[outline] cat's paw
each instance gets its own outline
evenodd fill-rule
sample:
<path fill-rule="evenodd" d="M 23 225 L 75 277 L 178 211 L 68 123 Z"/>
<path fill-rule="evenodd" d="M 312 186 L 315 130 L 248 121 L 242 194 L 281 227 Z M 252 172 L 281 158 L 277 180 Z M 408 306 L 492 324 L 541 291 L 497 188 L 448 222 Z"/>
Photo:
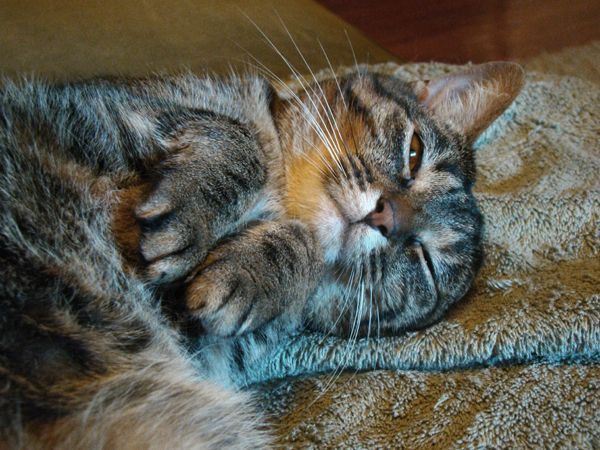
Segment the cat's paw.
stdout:
<path fill-rule="evenodd" d="M 253 267 L 247 267 L 231 253 L 222 256 L 205 267 L 196 275 L 192 279 L 186 288 L 186 301 L 187 307 L 191 314 L 200 320 L 205 331 L 210 334 L 221 336 L 233 336 L 242 334 L 256 329 L 270 320 L 274 314 L 273 308 L 269 308 L 268 302 L 267 291 L 263 285 L 263 280 L 252 273 Z"/>
<path fill-rule="evenodd" d="M 322 255 L 316 239 L 305 225 L 297 221 L 270 222 L 266 221 L 252 226 L 218 246 L 186 281 L 186 302 L 189 312 L 199 320 L 207 333 L 222 336 L 239 335 L 259 328 L 276 320 L 291 329 L 300 323 L 304 306 L 310 294 L 318 283 L 322 269 Z"/>
<path fill-rule="evenodd" d="M 145 262 L 144 277 L 149 281 L 156 284 L 169 283 L 183 278 L 193 270 L 206 256 L 208 247 L 207 230 L 193 198 L 186 198 L 185 193 L 175 177 L 168 174 L 158 182 L 144 202 L 137 206 L 134 213 L 140 226 L 141 234 L 139 245 L 139 251 Z"/>

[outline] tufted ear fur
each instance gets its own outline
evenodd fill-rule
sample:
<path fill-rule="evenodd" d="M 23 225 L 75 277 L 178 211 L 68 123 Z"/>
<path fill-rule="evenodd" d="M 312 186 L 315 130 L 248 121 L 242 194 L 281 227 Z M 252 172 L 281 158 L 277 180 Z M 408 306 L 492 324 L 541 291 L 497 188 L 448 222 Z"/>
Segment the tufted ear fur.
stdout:
<path fill-rule="evenodd" d="M 455 130 L 464 135 L 470 143 L 501 114 L 512 102 L 519 92 L 523 84 L 524 76 L 524 71 L 520 65 L 508 62 L 494 62 L 472 66 L 463 71 L 426 81 L 418 81 L 412 84 L 419 101 L 433 112 L 435 117 L 440 121 L 447 124 Z"/>

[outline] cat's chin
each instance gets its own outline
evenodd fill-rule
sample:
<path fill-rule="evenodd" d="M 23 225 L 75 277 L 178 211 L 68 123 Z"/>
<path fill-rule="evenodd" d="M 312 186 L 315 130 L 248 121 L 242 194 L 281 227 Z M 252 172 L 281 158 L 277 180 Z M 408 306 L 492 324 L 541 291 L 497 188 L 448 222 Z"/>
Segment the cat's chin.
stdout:
<path fill-rule="evenodd" d="M 374 251 L 387 245 L 388 241 L 379 231 L 362 222 L 358 222 L 350 223 L 337 209 L 334 213 L 330 210 L 328 214 L 317 215 L 315 226 L 317 235 L 324 251 L 325 264 L 336 265 L 342 263 L 343 265 L 352 266 Z"/>
<path fill-rule="evenodd" d="M 365 257 L 371 254 L 371 253 L 388 245 L 388 240 L 377 230 L 363 222 L 356 222 L 347 226 L 344 238 L 344 244 L 340 253 L 339 257 L 346 265 L 354 265 L 354 263 L 362 261 Z"/>

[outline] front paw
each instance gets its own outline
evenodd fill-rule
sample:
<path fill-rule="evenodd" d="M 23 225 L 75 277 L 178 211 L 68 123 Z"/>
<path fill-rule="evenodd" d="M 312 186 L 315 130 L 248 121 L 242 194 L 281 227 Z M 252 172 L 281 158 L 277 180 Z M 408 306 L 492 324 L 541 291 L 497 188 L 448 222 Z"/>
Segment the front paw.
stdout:
<path fill-rule="evenodd" d="M 318 282 L 322 267 L 321 253 L 316 241 L 305 225 L 295 221 L 281 222 L 265 222 L 257 225 L 217 247 L 195 273 L 187 279 L 186 304 L 191 314 L 199 319 L 207 333 L 223 336 L 239 335 L 258 328 L 280 316 L 285 326 L 295 327 L 301 317 L 301 312 L 308 296 Z"/>
<path fill-rule="evenodd" d="M 250 272 L 251 268 L 243 267 L 234 260 L 224 258 L 215 261 L 193 278 L 186 290 L 186 301 L 189 311 L 201 322 L 204 329 L 207 333 L 220 336 L 229 336 L 240 335 L 248 331 L 254 330 L 268 321 L 273 315 L 274 311 L 267 308 L 267 293 L 256 276 Z"/>
<path fill-rule="evenodd" d="M 147 199 L 135 209 L 135 216 L 140 226 L 141 234 L 139 245 L 139 251 L 146 265 L 143 274 L 147 281 L 157 284 L 169 283 L 183 278 L 206 257 L 208 245 L 208 234 L 201 214 L 195 206 L 193 198 L 186 198 L 185 192 L 178 192 L 177 187 L 171 178 L 166 175 L 153 189 Z"/>

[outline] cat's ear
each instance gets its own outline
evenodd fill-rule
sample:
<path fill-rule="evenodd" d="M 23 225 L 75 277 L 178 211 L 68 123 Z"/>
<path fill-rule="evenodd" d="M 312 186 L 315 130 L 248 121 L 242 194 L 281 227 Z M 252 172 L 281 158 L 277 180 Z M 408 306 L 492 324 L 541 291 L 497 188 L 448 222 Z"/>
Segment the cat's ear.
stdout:
<path fill-rule="evenodd" d="M 501 114 L 512 102 L 519 92 L 523 84 L 524 76 L 524 71 L 520 65 L 507 62 L 494 62 L 472 66 L 459 72 L 428 81 L 419 81 L 411 83 L 419 101 L 430 110 L 438 120 L 444 122 L 467 138 L 471 142 Z"/>

